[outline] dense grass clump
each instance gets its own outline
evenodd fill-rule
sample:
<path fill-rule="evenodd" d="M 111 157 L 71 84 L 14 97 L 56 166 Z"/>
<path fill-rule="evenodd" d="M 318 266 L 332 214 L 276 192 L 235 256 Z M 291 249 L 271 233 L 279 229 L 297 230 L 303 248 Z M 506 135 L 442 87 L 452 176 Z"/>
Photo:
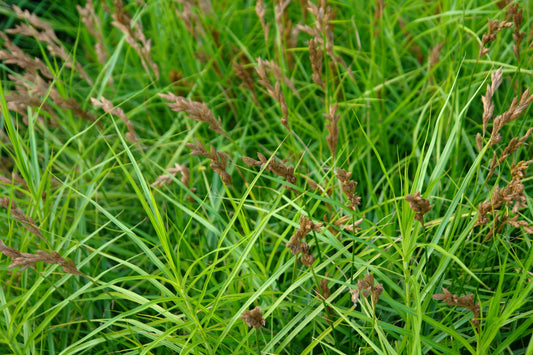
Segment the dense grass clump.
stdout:
<path fill-rule="evenodd" d="M 345 1 L 308 0 L 209 1 L 205 0 L 89 1 L 29 2 L 1 6 L 0 95 L 0 354 L 247 354 L 376 354 L 533 354 L 533 275 L 531 179 L 533 121 L 530 114 L 533 52 L 532 8 L 524 1 Z"/>

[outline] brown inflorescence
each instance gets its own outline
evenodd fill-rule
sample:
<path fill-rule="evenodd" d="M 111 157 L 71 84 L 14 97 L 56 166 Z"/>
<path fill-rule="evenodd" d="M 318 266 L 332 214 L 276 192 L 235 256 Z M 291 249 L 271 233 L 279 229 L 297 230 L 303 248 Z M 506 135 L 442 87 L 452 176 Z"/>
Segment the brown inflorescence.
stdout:
<path fill-rule="evenodd" d="M 315 259 L 313 255 L 309 253 L 309 245 L 302 241 L 308 234 L 312 231 L 320 232 L 323 225 L 323 223 L 313 223 L 312 220 L 302 215 L 299 222 L 299 227 L 290 239 L 290 240 L 286 245 L 286 247 L 290 248 L 293 255 L 303 254 L 300 260 L 305 265 L 310 268 Z"/>
<path fill-rule="evenodd" d="M 62 266 L 64 272 L 75 275 L 83 275 L 76 267 L 72 260 L 67 260 L 62 257 L 55 251 L 48 253 L 42 250 L 37 250 L 35 254 L 23 253 L 13 248 L 6 246 L 4 242 L 0 239 L 0 252 L 12 259 L 12 264 L 8 266 L 9 268 L 22 267 L 22 270 L 35 267 L 35 263 L 40 262 L 48 264 L 57 264 Z"/>
<path fill-rule="evenodd" d="M 323 56 L 322 48 L 318 39 L 314 38 L 308 41 L 308 47 L 310 55 L 310 59 L 312 67 L 313 72 L 312 77 L 313 82 L 319 86 L 324 90 L 325 86 L 324 82 L 322 78 Z"/>
<path fill-rule="evenodd" d="M 5 33 L 0 32 L 0 36 L 3 40 L 3 46 L 5 49 L 0 50 L 0 59 L 6 64 L 12 64 L 16 65 L 25 71 L 23 75 L 16 75 L 8 74 L 8 77 L 14 84 L 16 90 L 7 92 L 5 96 L 8 109 L 18 113 L 22 116 L 24 122 L 28 125 L 28 109 L 31 107 L 37 107 L 41 110 L 50 114 L 51 118 L 50 124 L 54 126 L 60 126 L 57 122 L 58 116 L 52 106 L 46 100 L 48 99 L 56 105 L 64 109 L 70 109 L 79 117 L 92 122 L 95 121 L 94 117 L 84 111 L 74 99 L 70 98 L 64 98 L 57 89 L 54 84 L 54 75 L 46 65 L 38 58 L 33 59 L 14 44 L 10 40 Z M 48 29 L 35 38 L 42 41 L 52 35 Z M 21 27 L 17 27 L 17 31 L 11 31 L 12 33 L 29 35 L 29 29 L 22 31 Z M 31 15 L 26 11 L 20 13 L 32 19 L 34 15 Z M 41 26 L 48 28 L 49 26 L 37 19 Z M 38 115 L 37 120 L 40 123 L 44 123 L 43 118 Z M 76 70 L 80 71 L 80 66 L 76 65 Z M 49 39 L 53 44 L 55 40 Z"/>
<path fill-rule="evenodd" d="M 111 101 L 102 96 L 99 100 L 95 98 L 91 98 L 91 103 L 96 107 L 101 107 L 106 113 L 114 115 L 120 118 L 125 124 L 128 130 L 125 136 L 130 142 L 134 143 L 138 143 L 138 137 L 135 130 L 132 122 L 128 119 L 123 110 L 119 107 L 114 106 Z"/>
<path fill-rule="evenodd" d="M 493 224 L 484 241 L 488 240 L 502 228 L 503 224 L 508 224 L 516 228 L 523 227 L 526 232 L 533 233 L 533 227 L 529 226 L 526 221 L 518 221 L 517 216 L 511 217 L 506 213 L 501 216 L 495 214 L 504 206 L 511 206 L 511 212 L 516 215 L 522 207 L 526 207 L 527 197 L 524 192 L 525 188 L 521 180 L 526 176 L 525 172 L 529 165 L 533 163 L 533 160 L 529 161 L 521 161 L 516 164 L 511 163 L 511 172 L 512 180 L 508 183 L 506 187 L 501 188 L 498 186 L 495 187 L 490 199 L 489 199 L 478 205 L 478 215 L 474 226 L 484 225 L 490 222 L 488 214 L 490 213 L 494 214 L 494 219 Z"/>
<path fill-rule="evenodd" d="M 354 209 L 361 204 L 361 197 L 356 195 L 355 189 L 358 183 L 351 179 L 352 173 L 345 170 L 341 168 L 337 168 L 336 176 L 341 183 L 341 188 L 343 192 L 348 198 L 352 206 L 350 208 Z"/>
<path fill-rule="evenodd" d="M 92 0 L 87 0 L 85 7 L 81 7 L 80 5 L 75 5 L 81 17 L 81 21 L 85 24 L 89 33 L 95 38 L 96 42 L 94 48 L 97 56 L 98 62 L 104 65 L 106 61 L 108 56 L 108 52 L 105 48 L 102 33 L 102 28 L 100 18 L 96 15 L 93 2 Z"/>
<path fill-rule="evenodd" d="M 120 30 L 125 36 L 126 41 L 138 54 L 143 67 L 148 73 L 150 69 L 154 72 L 157 80 L 159 80 L 159 69 L 157 65 L 153 60 L 150 53 L 151 47 L 151 39 L 147 40 L 142 30 L 140 22 L 133 22 L 131 16 L 125 10 L 122 0 L 113 0 L 114 12 L 111 13 L 113 20 L 111 24 Z"/>
<path fill-rule="evenodd" d="M 252 327 L 257 330 L 258 329 L 265 325 L 265 319 L 263 319 L 263 314 L 261 310 L 260 306 L 256 306 L 253 310 L 249 311 L 249 310 L 244 311 L 241 316 L 241 318 L 245 323 L 247 326 Z"/>
<path fill-rule="evenodd" d="M 501 21 L 488 19 L 489 28 L 488 26 L 488 32 L 483 34 L 478 59 L 482 57 L 489 52 L 489 50 L 486 45 L 492 42 L 496 39 L 498 32 L 507 27 L 511 27 L 513 23 L 506 21 Z"/>
<path fill-rule="evenodd" d="M 169 185 L 172 181 L 172 177 L 175 177 L 180 172 L 181 176 L 180 182 L 189 189 L 193 194 L 196 190 L 196 188 L 190 188 L 190 170 L 186 166 L 175 163 L 173 168 L 167 168 L 167 174 L 163 174 L 158 177 L 151 185 L 153 187 L 160 187 L 165 185 Z M 193 203 L 194 199 L 192 196 L 188 196 L 188 200 Z"/>
<path fill-rule="evenodd" d="M 205 103 L 193 101 L 180 96 L 177 96 L 170 92 L 167 94 L 159 94 L 159 96 L 170 102 L 166 104 L 175 112 L 186 112 L 190 118 L 200 122 L 209 123 L 209 128 L 213 131 L 226 137 L 228 136 L 222 127 L 220 118 L 216 119 L 212 112 Z"/>
<path fill-rule="evenodd" d="M 328 147 L 333 157 L 334 157 L 336 153 L 339 136 L 338 124 L 339 116 L 340 116 L 337 112 L 338 106 L 336 102 L 334 105 L 330 105 L 328 113 L 324 113 L 324 117 L 329 121 L 325 124 L 328 131 L 327 141 Z"/>
<path fill-rule="evenodd" d="M 445 288 L 442 288 L 443 294 L 433 294 L 432 297 L 436 300 L 440 300 L 446 302 L 447 305 L 453 306 L 457 306 L 469 309 L 473 314 L 474 316 L 471 322 L 477 329 L 479 333 L 480 307 L 479 303 L 474 304 L 474 295 L 472 294 L 460 297 L 453 294 Z"/>
<path fill-rule="evenodd" d="M 203 156 L 211 160 L 210 167 L 220 176 L 225 185 L 232 186 L 232 178 L 230 174 L 225 171 L 226 167 L 229 157 L 226 153 L 217 151 L 212 145 L 208 153 L 205 148 L 201 142 L 197 139 L 196 144 L 186 143 L 186 145 L 191 151 L 190 155 L 196 155 Z"/>
<path fill-rule="evenodd" d="M 518 97 L 513 98 L 511 105 L 508 110 L 494 119 L 493 124 L 490 141 L 490 145 L 498 144 L 501 140 L 501 136 L 499 132 L 503 127 L 506 124 L 517 119 L 528 107 L 533 101 L 533 94 L 530 94 L 528 89 L 527 89 Z"/>
<path fill-rule="evenodd" d="M 281 89 L 280 81 L 287 83 L 281 73 L 281 69 L 271 61 L 267 61 L 260 58 L 257 58 L 258 65 L 256 71 L 259 77 L 259 83 L 265 88 L 267 92 L 280 106 L 281 111 L 282 115 L 281 122 L 284 127 L 288 130 L 290 130 L 288 122 L 289 113 L 284 94 Z M 272 73 L 277 80 L 273 86 L 268 76 L 268 73 Z"/>
<path fill-rule="evenodd" d="M 45 241 L 45 240 L 37 224 L 31 217 L 27 217 L 22 209 L 18 208 L 14 200 L 7 197 L 2 197 L 0 200 L 0 206 L 4 208 L 9 210 L 10 214 L 18 221 L 22 223 L 23 227 L 42 240 Z"/>
<path fill-rule="evenodd" d="M 265 43 L 266 42 L 268 41 L 269 27 L 265 20 L 265 13 L 266 15 L 265 5 L 263 0 L 257 0 L 256 3 L 255 9 L 256 13 L 260 20 L 261 26 L 262 26 L 265 39 Z"/>
<path fill-rule="evenodd" d="M 368 272 L 363 279 L 359 279 L 357 285 L 356 289 L 348 289 L 351 295 L 351 299 L 355 307 L 357 304 L 359 296 L 367 297 L 371 294 L 372 304 L 375 306 L 378 302 L 381 295 L 383 291 L 383 284 L 375 284 L 374 276 Z"/>
<path fill-rule="evenodd" d="M 478 133 L 476 137 L 476 142 L 478 150 L 481 150 L 483 145 L 482 137 L 484 137 L 489 122 L 492 118 L 494 113 L 494 104 L 492 98 L 495 92 L 502 83 L 502 66 L 495 72 L 491 73 L 491 85 L 487 84 L 487 88 L 485 96 L 482 97 L 483 108 L 482 123 L 483 125 L 482 134 Z"/>
<path fill-rule="evenodd" d="M 292 184 L 296 184 L 296 178 L 294 175 L 294 167 L 285 165 L 284 163 L 277 161 L 275 156 L 269 161 L 263 154 L 257 152 L 258 160 L 247 157 L 243 157 L 243 161 L 249 166 L 253 166 L 255 167 L 260 166 L 262 169 L 266 164 L 266 170 L 271 172 L 278 176 L 285 178 L 288 183 Z M 289 190 L 297 192 L 296 190 L 288 186 L 284 186 Z"/>
<path fill-rule="evenodd" d="M 419 191 L 416 191 L 413 196 L 410 194 L 405 197 L 405 201 L 409 202 L 409 206 L 412 210 L 416 212 L 414 219 L 420 222 L 424 227 L 424 223 L 423 216 L 433 207 L 429 203 L 429 199 L 423 199 L 421 196 Z"/>
<path fill-rule="evenodd" d="M 507 11 L 507 20 L 512 19 L 514 25 L 514 29 L 512 37 L 515 43 L 513 46 L 513 52 L 517 60 L 520 60 L 520 46 L 525 36 L 525 32 L 519 32 L 523 22 L 523 9 L 519 9 L 519 3 L 515 3 L 510 5 Z"/>

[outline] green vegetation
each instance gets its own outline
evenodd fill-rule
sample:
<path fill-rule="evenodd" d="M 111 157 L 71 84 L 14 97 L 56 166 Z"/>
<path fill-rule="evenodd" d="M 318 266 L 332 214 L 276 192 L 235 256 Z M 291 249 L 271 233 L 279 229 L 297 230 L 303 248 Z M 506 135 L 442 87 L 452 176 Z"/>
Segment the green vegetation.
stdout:
<path fill-rule="evenodd" d="M 530 178 L 532 121 L 530 113 L 533 51 L 532 4 L 506 1 L 433 1 L 277 0 L 253 1 L 163 0 L 147 1 L 97 0 L 79 4 L 75 1 L 18 2 L 18 7 L 1 4 L 0 93 L 0 354 L 529 354 L 533 354 L 533 209 Z"/>

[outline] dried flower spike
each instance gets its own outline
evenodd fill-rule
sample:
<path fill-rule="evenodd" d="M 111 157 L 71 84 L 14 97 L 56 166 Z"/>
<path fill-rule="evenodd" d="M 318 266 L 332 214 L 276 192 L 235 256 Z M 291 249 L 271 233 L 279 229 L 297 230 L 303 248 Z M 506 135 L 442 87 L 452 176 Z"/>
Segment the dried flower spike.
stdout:
<path fill-rule="evenodd" d="M 40 262 L 48 264 L 57 264 L 62 266 L 64 272 L 75 275 L 84 276 L 76 267 L 72 260 L 68 261 L 62 257 L 55 251 L 48 253 L 42 250 L 37 250 L 35 254 L 25 253 L 21 253 L 17 250 L 6 246 L 4 242 L 0 239 L 0 252 L 12 259 L 12 264 L 8 266 L 9 268 L 22 267 L 22 270 L 35 267 L 35 263 Z"/>
<path fill-rule="evenodd" d="M 383 291 L 383 284 L 378 284 L 374 286 L 375 281 L 372 274 L 369 273 L 365 275 L 364 279 L 359 279 L 357 285 L 357 289 L 348 289 L 351 294 L 351 299 L 354 304 L 354 308 L 356 306 L 360 293 L 365 297 L 371 296 L 372 302 L 375 307 Z"/>
<path fill-rule="evenodd" d="M 265 20 L 265 13 L 266 13 L 265 9 L 265 5 L 263 0 L 257 0 L 255 8 L 256 13 L 260 20 L 261 26 L 262 26 L 265 39 L 265 43 L 266 42 L 268 41 L 269 27 Z"/>
<path fill-rule="evenodd" d="M 220 176 L 225 185 L 232 186 L 232 178 L 230 174 L 226 172 L 227 161 L 229 158 L 227 154 L 223 152 L 217 152 L 212 145 L 208 153 L 205 148 L 201 142 L 197 139 L 196 144 L 189 143 L 185 143 L 187 147 L 192 150 L 191 155 L 198 155 L 203 156 L 211 160 L 210 167 Z"/>
<path fill-rule="evenodd" d="M 286 129 L 290 131 L 288 120 L 289 113 L 287 103 L 286 105 L 285 97 L 281 89 L 280 80 L 279 75 L 280 77 L 281 71 L 274 70 L 278 67 L 274 66 L 272 62 L 263 60 L 261 58 L 257 58 L 258 65 L 256 71 L 259 77 L 259 83 L 266 89 L 268 94 L 278 103 L 280 104 L 282 114 L 281 123 Z M 278 81 L 277 80 L 273 87 L 268 77 L 267 71 L 272 72 Z"/>
<path fill-rule="evenodd" d="M 46 242 L 35 221 L 31 217 L 27 217 L 22 209 L 18 208 L 14 200 L 7 197 L 2 197 L 0 200 L 0 206 L 6 209 L 10 209 L 10 214 L 18 221 L 29 231 L 33 234 L 38 237 L 42 240 Z"/>
<path fill-rule="evenodd" d="M 319 86 L 324 90 L 325 86 L 324 82 L 322 78 L 323 54 L 322 49 L 320 46 L 320 42 L 316 37 L 308 41 L 308 46 L 312 68 L 313 73 L 312 78 L 313 82 Z"/>
<path fill-rule="evenodd" d="M 329 107 L 329 112 L 323 115 L 328 121 L 326 125 L 328 132 L 327 141 L 328 147 L 333 157 L 335 157 L 335 153 L 336 153 L 339 135 L 338 125 L 339 115 L 337 111 L 338 106 L 336 102 L 335 104 Z"/>
<path fill-rule="evenodd" d="M 415 220 L 418 220 L 424 226 L 423 216 L 433 207 L 429 204 L 429 200 L 421 198 L 419 191 L 416 191 L 414 196 L 410 194 L 405 197 L 405 201 L 409 202 L 409 206 L 412 210 L 416 212 L 415 216 Z"/>
<path fill-rule="evenodd" d="M 486 45 L 494 41 L 497 36 L 497 32 L 501 31 L 504 28 L 512 26 L 512 22 L 505 21 L 499 22 L 498 20 L 494 20 L 488 19 L 489 26 L 487 33 L 483 34 L 482 41 L 479 54 L 478 59 L 482 57 L 490 51 L 486 46 Z"/>
<path fill-rule="evenodd" d="M 319 288 L 318 288 L 314 291 L 324 299 L 328 299 L 331 293 L 331 291 L 327 285 L 328 284 L 328 280 L 326 279 L 322 279 L 319 283 Z M 326 277 L 328 277 L 328 275 L 326 272 Z"/>
<path fill-rule="evenodd" d="M 493 212 L 494 216 L 493 225 L 484 240 L 485 242 L 501 229 L 504 223 L 505 223 L 517 228 L 522 227 L 529 233 L 533 231 L 533 227 L 529 226 L 526 221 L 518 221 L 515 217 L 510 217 L 506 214 L 500 219 L 496 213 L 505 205 L 512 205 L 511 212 L 517 214 L 521 208 L 526 207 L 527 197 L 525 193 L 525 188 L 521 180 L 527 176 L 525 172 L 529 165 L 533 163 L 533 160 L 530 161 L 521 161 L 516 164 L 511 163 L 511 172 L 512 180 L 503 188 L 496 186 L 491 196 L 491 198 L 478 205 L 478 216 L 474 226 L 484 225 L 490 222 L 488 214 Z"/>
<path fill-rule="evenodd" d="M 128 119 L 123 110 L 119 107 L 114 106 L 111 101 L 102 96 L 100 100 L 91 97 L 91 103 L 96 107 L 101 107 L 106 113 L 114 115 L 120 118 L 125 124 L 128 130 L 125 136 L 130 142 L 134 143 L 138 142 L 138 137 L 135 130 L 132 122 Z"/>
<path fill-rule="evenodd" d="M 436 300 L 440 300 L 446 302 L 447 305 L 453 306 L 457 306 L 469 309 L 473 313 L 474 317 L 471 321 L 473 325 L 477 328 L 478 332 L 479 332 L 480 305 L 479 303 L 474 304 L 474 295 L 472 294 L 460 297 L 457 296 L 448 291 L 446 288 L 442 288 L 443 294 L 433 294 L 432 297 Z"/>
<path fill-rule="evenodd" d="M 354 209 L 361 203 L 361 198 L 356 195 L 355 189 L 358 183 L 355 181 L 351 180 L 352 173 L 340 168 L 337 168 L 337 177 L 341 183 L 341 188 L 344 193 L 348 198 L 352 206 L 351 208 Z"/>
<path fill-rule="evenodd" d="M 180 96 L 177 96 L 170 92 L 167 94 L 159 94 L 159 96 L 168 101 L 171 102 L 166 104 L 175 112 L 186 112 L 190 118 L 200 122 L 209 123 L 209 128 L 215 132 L 227 137 L 228 136 L 222 127 L 220 118 L 216 119 L 212 112 L 205 103 L 192 101 Z"/>
<path fill-rule="evenodd" d="M 182 176 L 180 180 L 187 188 L 190 184 L 190 173 L 189 169 L 184 165 L 180 165 L 175 162 L 174 168 L 169 168 L 166 170 L 168 174 L 163 174 L 158 177 L 155 182 L 150 185 L 153 187 L 160 187 L 165 185 L 169 185 L 172 181 L 172 177 L 175 177 L 179 172 Z M 193 188 L 192 187 L 191 192 L 193 192 L 197 189 Z"/>
<path fill-rule="evenodd" d="M 514 31 L 512 36 L 515 43 L 513 46 L 513 52 L 517 60 L 520 60 L 520 46 L 525 36 L 525 32 L 519 32 L 523 22 L 523 9 L 519 9 L 519 3 L 515 3 L 508 7 L 507 20 L 512 18 L 514 25 Z"/>
<path fill-rule="evenodd" d="M 103 65 L 104 65 L 108 56 L 107 50 L 105 49 L 104 44 L 100 19 L 95 12 L 94 5 L 92 0 L 87 0 L 85 7 L 81 7 L 80 5 L 76 5 L 76 7 L 81 16 L 81 20 L 85 25 L 90 34 L 96 39 L 96 43 L 94 47 L 96 52 L 98 61 Z"/>
<path fill-rule="evenodd" d="M 300 260 L 305 266 L 311 267 L 312 263 L 315 261 L 315 257 L 309 253 L 309 245 L 301 241 L 312 231 L 320 232 L 323 225 L 323 223 L 313 223 L 312 220 L 302 215 L 300 218 L 300 227 L 299 227 L 286 245 L 287 248 L 290 248 L 293 255 L 303 254 Z"/>
<path fill-rule="evenodd" d="M 132 17 L 125 11 L 123 1 L 121 0 L 114 0 L 113 3 L 115 12 L 112 15 L 113 21 L 110 23 L 117 28 L 125 35 L 126 42 L 137 52 L 141 61 L 141 64 L 146 71 L 152 70 L 156 76 L 156 80 L 159 80 L 159 69 L 157 65 L 153 60 L 150 53 L 151 47 L 151 39 L 147 40 L 142 30 L 142 28 L 139 22 L 135 22 L 132 30 Z"/>
<path fill-rule="evenodd" d="M 485 96 L 482 97 L 483 109 L 483 113 L 482 120 L 483 126 L 482 135 L 484 138 L 488 123 L 492 117 L 494 112 L 494 104 L 492 98 L 495 92 L 502 83 L 502 66 L 495 72 L 491 73 L 491 85 L 487 84 L 487 90 Z M 482 144 L 478 142 L 478 150 L 482 150 Z"/>
<path fill-rule="evenodd" d="M 244 311 L 241 316 L 241 318 L 245 323 L 247 326 L 252 327 L 257 330 L 258 329 L 265 325 L 265 319 L 263 319 L 263 314 L 261 310 L 260 306 L 256 306 L 253 310 L 249 311 L 249 310 Z"/>
<path fill-rule="evenodd" d="M 257 153 L 259 161 L 248 157 L 243 157 L 243 161 L 249 166 L 257 167 L 258 166 L 262 167 L 266 165 L 266 170 L 271 172 L 278 176 L 285 178 L 288 183 L 295 184 L 296 182 L 296 178 L 294 175 L 294 167 L 285 165 L 283 162 L 278 162 L 275 156 L 269 161 L 263 154 Z M 299 192 L 298 191 L 288 186 L 284 186 L 288 189 L 295 192 Z"/>

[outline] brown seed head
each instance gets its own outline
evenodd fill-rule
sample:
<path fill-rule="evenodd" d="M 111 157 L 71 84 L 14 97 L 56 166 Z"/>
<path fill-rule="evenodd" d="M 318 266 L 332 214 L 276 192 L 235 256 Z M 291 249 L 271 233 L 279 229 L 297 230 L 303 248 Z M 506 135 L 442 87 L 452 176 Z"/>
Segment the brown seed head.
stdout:
<path fill-rule="evenodd" d="M 423 224 L 423 216 L 433 207 L 429 204 L 429 200 L 421 198 L 420 192 L 416 191 L 414 195 L 409 194 L 405 198 L 406 201 L 409 202 L 409 206 L 412 210 L 416 212 L 415 216 L 415 220 L 417 220 Z"/>
<path fill-rule="evenodd" d="M 263 314 L 261 310 L 260 306 L 256 306 L 253 310 L 249 311 L 249 310 L 244 311 L 241 316 L 241 318 L 245 323 L 247 326 L 252 327 L 257 330 L 258 329 L 265 325 L 265 321 L 263 318 Z"/>

